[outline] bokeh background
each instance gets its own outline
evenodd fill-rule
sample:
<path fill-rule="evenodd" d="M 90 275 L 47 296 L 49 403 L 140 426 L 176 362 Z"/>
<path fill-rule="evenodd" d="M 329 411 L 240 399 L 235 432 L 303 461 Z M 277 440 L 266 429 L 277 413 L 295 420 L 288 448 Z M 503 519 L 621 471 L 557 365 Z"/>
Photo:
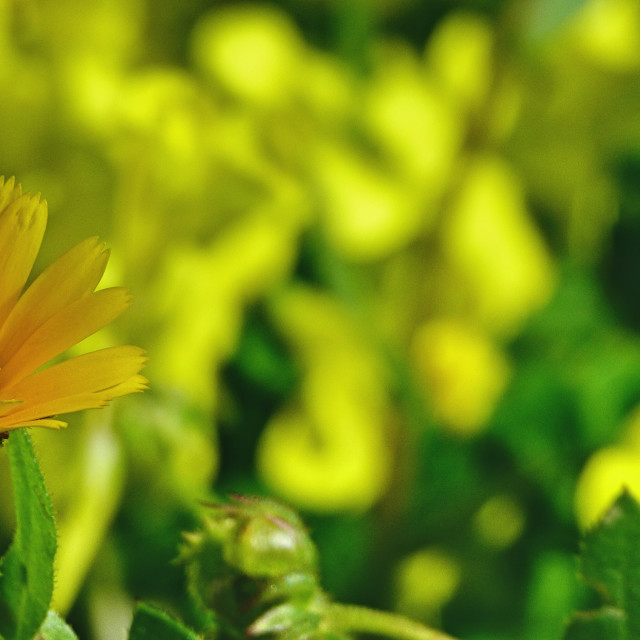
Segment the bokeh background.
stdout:
<path fill-rule="evenodd" d="M 469 640 L 559 640 L 568 613 L 591 599 L 576 576 L 579 533 L 595 521 L 623 483 L 640 494 L 640 6 L 639 0 L 285 0 L 268 4 L 198 0 L 4 0 L 0 4 L 0 171 L 48 199 L 50 220 L 37 271 L 84 236 L 99 235 L 113 250 L 104 283 L 130 286 L 136 304 L 116 325 L 81 345 L 82 350 L 127 341 L 148 349 L 151 391 L 73 419 L 66 432 L 33 434 L 57 511 L 60 536 L 55 603 L 83 639 L 124 639 L 135 600 L 150 600 L 190 621 L 182 568 L 174 563 L 182 531 L 196 526 L 197 502 L 234 492 L 277 496 L 301 511 L 321 552 L 322 582 L 335 599 L 398 611 Z M 13 523 L 6 456 L 0 454 L 0 534 L 8 545 Z"/>

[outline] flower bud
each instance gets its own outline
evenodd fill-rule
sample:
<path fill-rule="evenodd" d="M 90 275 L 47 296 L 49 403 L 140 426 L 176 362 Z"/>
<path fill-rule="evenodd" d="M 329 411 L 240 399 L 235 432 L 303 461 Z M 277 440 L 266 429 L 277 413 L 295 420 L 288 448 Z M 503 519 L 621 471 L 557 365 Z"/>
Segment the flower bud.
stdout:
<path fill-rule="evenodd" d="M 249 507 L 248 511 L 240 515 L 235 535 L 225 548 L 225 559 L 243 573 L 253 577 L 269 577 L 273 578 L 293 572 L 308 571 L 315 573 L 317 562 L 315 546 L 293 512 L 287 513 L 279 504 L 275 510 L 271 502 L 261 502 Z M 279 510 L 282 513 L 273 513 Z"/>
<path fill-rule="evenodd" d="M 199 531 L 185 534 L 180 559 L 186 564 L 190 590 L 198 605 L 208 613 L 207 617 L 214 626 L 220 624 L 241 634 L 259 635 L 268 634 L 294 639 L 302 631 L 306 639 L 318 632 L 325 600 L 318 583 L 316 549 L 299 517 L 289 508 L 273 500 L 249 497 L 236 497 L 229 503 L 210 505 Z"/>

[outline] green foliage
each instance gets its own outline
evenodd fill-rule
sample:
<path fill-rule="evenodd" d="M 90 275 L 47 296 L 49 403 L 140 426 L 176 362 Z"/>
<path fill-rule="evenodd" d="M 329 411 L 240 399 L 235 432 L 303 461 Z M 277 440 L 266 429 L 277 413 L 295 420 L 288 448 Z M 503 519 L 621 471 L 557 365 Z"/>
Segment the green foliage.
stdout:
<path fill-rule="evenodd" d="M 640 637 L 640 505 L 627 493 L 623 493 L 596 527 L 586 535 L 581 556 L 581 572 L 584 578 L 600 595 L 604 604 L 599 610 L 576 614 L 565 635 L 565 640 L 630 640 Z"/>
<path fill-rule="evenodd" d="M 129 634 L 129 640 L 197 640 L 198 636 L 165 613 L 148 605 L 142 604 L 136 609 Z"/>
<path fill-rule="evenodd" d="M 32 445 L 29 434 L 24 430 L 19 430 L 11 434 L 8 445 L 10 465 L 12 477 L 17 526 L 13 542 L 0 564 L 0 636 L 5 640 L 31 640 L 47 615 L 53 591 L 53 564 L 56 548 L 56 533 L 51 503 Z"/>

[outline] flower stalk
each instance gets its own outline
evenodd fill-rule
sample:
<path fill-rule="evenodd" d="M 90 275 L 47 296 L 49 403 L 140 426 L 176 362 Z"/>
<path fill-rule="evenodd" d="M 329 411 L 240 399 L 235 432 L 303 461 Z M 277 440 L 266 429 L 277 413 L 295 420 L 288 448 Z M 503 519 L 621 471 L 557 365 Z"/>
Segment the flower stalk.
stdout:
<path fill-rule="evenodd" d="M 180 557 L 186 568 L 191 593 L 197 606 L 209 612 L 210 626 L 203 631 L 216 633 L 218 638 L 248 637 L 257 639 L 267 637 L 278 640 L 351 640 L 356 633 L 366 633 L 404 640 L 456 640 L 450 636 L 399 615 L 356 606 L 333 603 L 321 587 L 318 574 L 317 551 L 302 521 L 293 510 L 273 500 L 255 497 L 237 496 L 230 502 L 207 505 L 200 530 L 186 534 Z"/>
<path fill-rule="evenodd" d="M 457 640 L 442 632 L 428 627 L 413 620 L 397 614 L 367 608 L 361 606 L 332 603 L 327 606 L 327 617 L 331 622 L 331 627 L 347 634 L 354 633 L 363 633 L 379 635 L 402 640 Z"/>

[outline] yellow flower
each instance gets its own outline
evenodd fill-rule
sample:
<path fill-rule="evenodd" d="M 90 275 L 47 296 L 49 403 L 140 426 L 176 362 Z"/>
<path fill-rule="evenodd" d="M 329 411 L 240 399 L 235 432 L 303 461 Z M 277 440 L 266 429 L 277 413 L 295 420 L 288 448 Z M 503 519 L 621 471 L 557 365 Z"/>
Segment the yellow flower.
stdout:
<path fill-rule="evenodd" d="M 139 374 L 145 362 L 144 351 L 134 346 L 111 347 L 87 354 L 41 369 L 43 365 L 113 320 L 130 305 L 130 296 L 126 289 L 117 287 L 94 291 L 104 272 L 109 254 L 96 238 L 89 238 L 68 251 L 51 265 L 23 292 L 24 287 L 40 247 L 47 220 L 47 205 L 39 196 L 23 195 L 20 186 L 0 178 L 0 437 L 6 437 L 8 431 L 20 427 L 37 426 L 55 428 L 66 426 L 65 422 L 55 419 L 54 415 L 104 406 L 113 398 L 145 389 L 147 380 Z"/>

